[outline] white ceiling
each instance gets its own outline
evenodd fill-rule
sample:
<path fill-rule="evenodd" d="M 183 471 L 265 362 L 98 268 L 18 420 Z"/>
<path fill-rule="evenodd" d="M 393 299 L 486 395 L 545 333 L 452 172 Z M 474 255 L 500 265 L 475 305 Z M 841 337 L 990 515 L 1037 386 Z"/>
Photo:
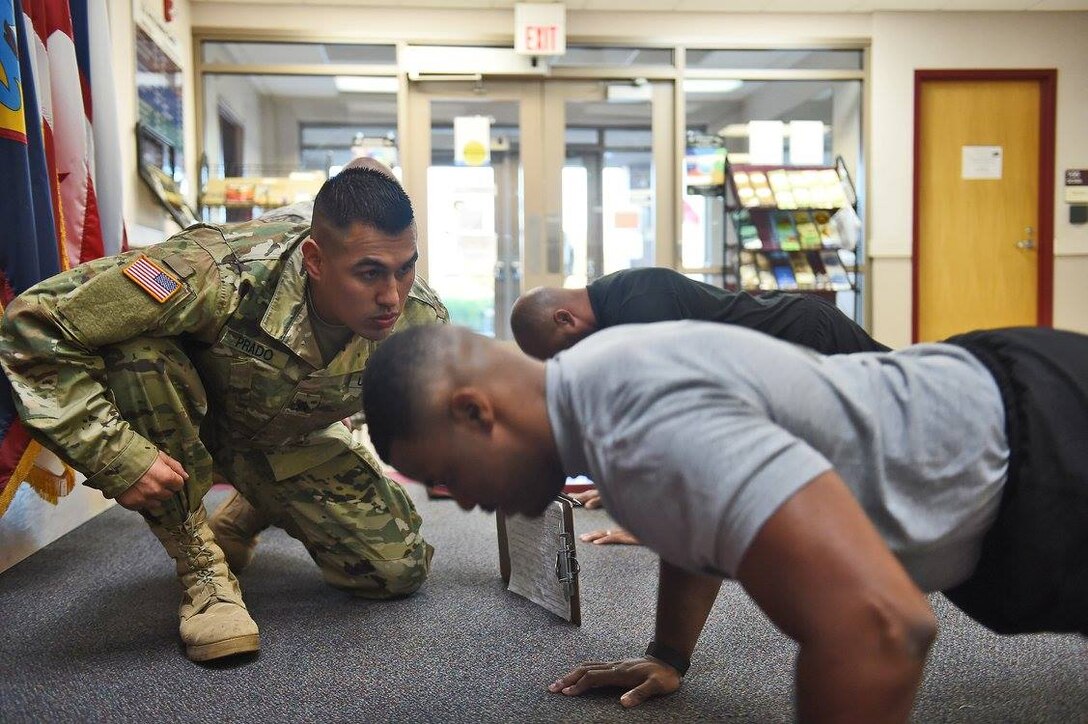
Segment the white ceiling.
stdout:
<path fill-rule="evenodd" d="M 1088 10 L 1088 0 L 567 0 L 566 7 L 570 10 L 584 10 L 630 12 L 650 12 L 657 11 L 678 12 L 807 13 L 867 13 L 889 11 L 1051 11 Z M 319 6 L 324 5 L 378 7 L 409 7 L 479 9 L 512 8 L 517 0 L 408 0 L 398 3 L 387 0 L 261 0 L 264 5 L 282 4 Z M 219 2 L 250 3 L 254 0 L 191 0 L 195 2 Z"/>

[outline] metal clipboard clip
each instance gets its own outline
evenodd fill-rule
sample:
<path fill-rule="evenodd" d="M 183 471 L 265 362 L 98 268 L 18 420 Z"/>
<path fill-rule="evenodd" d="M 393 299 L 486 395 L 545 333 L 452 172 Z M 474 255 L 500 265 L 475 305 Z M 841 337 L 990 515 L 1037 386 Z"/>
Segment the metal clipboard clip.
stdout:
<path fill-rule="evenodd" d="M 564 525 L 558 535 L 558 549 L 556 555 L 555 570 L 556 578 L 563 586 L 564 594 L 566 598 L 570 599 L 574 592 L 575 581 L 580 569 L 576 555 L 573 531 L 566 530 Z"/>

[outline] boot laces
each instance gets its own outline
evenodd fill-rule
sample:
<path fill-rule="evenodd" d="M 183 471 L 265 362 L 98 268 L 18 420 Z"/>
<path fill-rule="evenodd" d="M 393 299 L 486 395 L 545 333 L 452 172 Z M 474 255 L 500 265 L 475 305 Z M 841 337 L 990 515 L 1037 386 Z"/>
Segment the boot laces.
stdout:
<path fill-rule="evenodd" d="M 198 527 L 187 521 L 179 526 L 179 534 L 178 539 L 180 547 L 191 569 L 196 575 L 200 583 L 214 588 L 215 573 L 212 569 L 213 556 L 205 541 L 200 535 Z"/>

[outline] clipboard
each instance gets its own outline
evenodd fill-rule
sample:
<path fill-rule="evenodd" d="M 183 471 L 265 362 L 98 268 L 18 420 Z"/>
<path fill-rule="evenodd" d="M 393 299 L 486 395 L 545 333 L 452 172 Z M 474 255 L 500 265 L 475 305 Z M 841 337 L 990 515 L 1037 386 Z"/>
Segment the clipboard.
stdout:
<path fill-rule="evenodd" d="M 500 512 L 496 513 L 501 578 L 508 590 L 529 600 L 575 625 L 581 624 L 579 573 L 572 510 L 578 502 L 562 494 L 548 506 L 540 517 L 506 516 Z"/>

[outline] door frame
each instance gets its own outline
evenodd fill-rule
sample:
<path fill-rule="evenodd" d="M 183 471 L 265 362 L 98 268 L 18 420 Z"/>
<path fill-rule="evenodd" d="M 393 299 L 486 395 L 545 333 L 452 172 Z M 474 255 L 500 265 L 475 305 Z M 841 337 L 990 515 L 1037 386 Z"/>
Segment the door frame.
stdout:
<path fill-rule="evenodd" d="M 1055 166 L 1056 102 L 1057 69 L 935 69 L 931 70 L 915 70 L 914 95 L 912 240 L 912 312 L 911 316 L 912 342 L 918 342 L 919 326 L 919 218 L 921 163 L 921 98 L 923 85 L 929 82 L 952 81 L 1038 81 L 1040 90 L 1039 126 L 1037 224 L 1037 325 L 1048 327 L 1053 325 L 1053 257 Z"/>
<path fill-rule="evenodd" d="M 426 277 L 429 270 L 429 240 L 427 211 L 427 170 L 431 162 L 431 101 L 481 98 L 472 90 L 471 83 L 434 80 L 407 82 L 405 97 L 406 122 L 401 158 L 404 175 L 403 183 L 416 209 L 416 223 L 419 234 L 419 266 Z M 541 100 L 539 92 L 512 81 L 494 80 L 487 82 L 489 99 L 500 102 L 515 102 L 519 104 L 518 123 L 522 138 L 523 155 L 532 157 L 527 161 L 523 158 L 522 165 L 530 163 L 540 167 L 542 156 Z M 525 209 L 526 217 L 532 214 L 543 215 L 534 206 L 542 204 L 544 186 L 541 177 L 526 176 L 523 180 L 526 203 L 531 207 Z"/>
<path fill-rule="evenodd" d="M 523 226 L 515 245 L 519 257 L 521 291 L 538 286 L 562 287 L 564 278 L 561 205 L 562 171 L 565 164 L 566 101 L 605 100 L 604 77 L 535 77 L 524 79 L 485 75 L 477 81 L 487 93 L 479 94 L 471 81 L 450 79 L 404 80 L 405 142 L 400 145 L 405 186 L 418 212 L 420 268 L 429 272 L 427 218 L 427 169 L 430 163 L 431 100 L 484 98 L 520 103 L 521 167 L 539 169 L 539 173 L 524 173 L 522 179 Z M 670 79 L 651 81 L 652 154 L 655 180 L 654 233 L 655 265 L 673 267 L 678 253 L 675 231 L 679 217 L 673 197 L 678 161 L 675 156 L 675 99 L 677 84 Z"/>

